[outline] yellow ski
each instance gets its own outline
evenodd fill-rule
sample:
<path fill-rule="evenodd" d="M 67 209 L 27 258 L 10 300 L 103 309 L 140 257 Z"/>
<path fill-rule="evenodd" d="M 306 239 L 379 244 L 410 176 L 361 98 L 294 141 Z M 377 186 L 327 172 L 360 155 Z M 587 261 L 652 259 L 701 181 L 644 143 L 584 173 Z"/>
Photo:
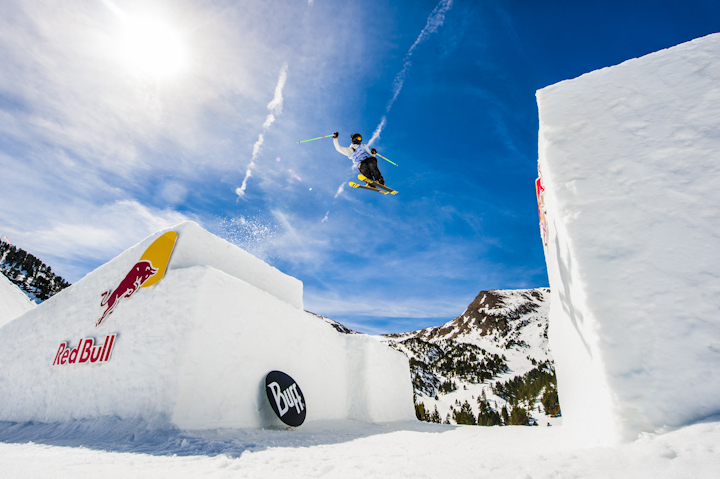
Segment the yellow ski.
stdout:
<path fill-rule="evenodd" d="M 353 182 L 349 182 L 349 186 L 356 188 L 366 189 L 378 192 L 383 194 L 387 194 L 390 192 L 381 189 L 370 186 L 365 185 L 361 185 Z"/>
<path fill-rule="evenodd" d="M 369 179 L 363 175 L 359 173 L 358 177 L 360 180 L 366 182 L 369 187 L 380 190 L 384 190 L 385 194 L 389 193 L 394 195 L 398 193 L 397 191 L 390 188 L 386 186 Z"/>

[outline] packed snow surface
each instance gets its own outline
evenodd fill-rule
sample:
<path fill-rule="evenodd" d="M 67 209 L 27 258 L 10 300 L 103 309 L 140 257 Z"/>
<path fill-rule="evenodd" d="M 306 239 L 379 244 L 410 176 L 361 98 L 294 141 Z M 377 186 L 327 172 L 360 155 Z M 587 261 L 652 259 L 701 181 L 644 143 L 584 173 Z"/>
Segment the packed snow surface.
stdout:
<path fill-rule="evenodd" d="M 0 274 L 0 327 L 35 307 L 35 303 L 30 300 L 26 294 L 2 274 Z"/>
<path fill-rule="evenodd" d="M 682 426 L 720 412 L 720 248 L 720 47 L 720 34 L 715 34 L 542 89 L 537 93 L 540 115 L 539 166 L 544 184 L 548 233 L 546 253 L 552 298 L 550 312 L 549 345 L 555 359 L 564 426 L 575 429 L 587 439 L 605 442 L 634 439 L 640 431 L 653 431 L 664 426 Z"/>
<path fill-rule="evenodd" d="M 295 430 L 221 430 L 198 433 L 144 429 L 135 424 L 127 428 L 115 423 L 67 424 L 61 427 L 35 424 L 11 425 L 0 422 L 0 474 L 4 477 L 41 478 L 188 478 L 317 478 L 364 479 L 369 477 L 412 478 L 538 479 L 542 478 L 627 479 L 687 478 L 698 479 L 716 478 L 720 469 L 720 422 L 698 424 L 664 434 L 645 433 L 633 442 L 610 447 L 583 448 L 566 436 L 564 427 L 510 427 L 449 426 L 415 422 L 411 423 L 373 424 L 344 421 L 303 425 Z"/>

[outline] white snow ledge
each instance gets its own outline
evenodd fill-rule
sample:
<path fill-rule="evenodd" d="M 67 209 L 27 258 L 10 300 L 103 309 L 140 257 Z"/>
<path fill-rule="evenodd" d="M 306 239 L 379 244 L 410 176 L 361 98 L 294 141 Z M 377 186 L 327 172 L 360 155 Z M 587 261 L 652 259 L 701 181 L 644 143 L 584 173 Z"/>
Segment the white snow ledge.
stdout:
<path fill-rule="evenodd" d="M 546 255 L 551 291 L 550 346 L 555 358 L 564 424 L 591 442 L 610 443 L 636 438 L 639 432 L 684 426 L 720 412 L 720 175 L 720 33 L 709 36 L 548 87 L 537 92 L 540 118 L 539 165 L 544 180 L 548 230 Z"/>

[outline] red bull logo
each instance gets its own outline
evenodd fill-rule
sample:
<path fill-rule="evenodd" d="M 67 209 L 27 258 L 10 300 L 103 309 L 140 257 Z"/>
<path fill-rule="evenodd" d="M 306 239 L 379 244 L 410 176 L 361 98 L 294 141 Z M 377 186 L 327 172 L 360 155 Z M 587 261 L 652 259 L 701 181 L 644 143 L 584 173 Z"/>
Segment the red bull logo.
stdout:
<path fill-rule="evenodd" d="M 117 287 L 103 293 L 100 305 L 103 312 L 94 325 L 98 328 L 117 307 L 122 299 L 127 299 L 131 297 L 141 288 L 152 286 L 163 278 L 178 235 L 171 230 L 157 238 L 145 251 L 138 262 L 131 269 Z M 95 344 L 95 338 L 81 338 L 75 348 L 70 348 L 66 342 L 61 343 L 57 351 L 52 366 L 61 366 L 73 364 L 101 364 L 110 361 L 118 333 L 106 335 L 103 344 Z"/>
<path fill-rule="evenodd" d="M 170 231 L 157 238 L 146 250 L 140 259 L 127 274 L 117 287 L 102 294 L 100 307 L 104 309 L 100 317 L 94 326 L 99 327 L 116 308 L 122 299 L 127 299 L 131 297 L 141 288 L 150 286 L 160 281 L 163 277 L 177 238 L 177 233 Z"/>
<path fill-rule="evenodd" d="M 95 345 L 93 338 L 81 339 L 76 347 L 71 349 L 65 342 L 61 343 L 54 360 L 53 365 L 86 364 L 100 363 L 107 362 L 111 356 L 115 342 L 116 334 L 112 334 L 105 337 L 104 343 Z"/>
<path fill-rule="evenodd" d="M 129 298 L 139 290 L 142 285 L 158 272 L 158 268 L 153 267 L 152 263 L 147 260 L 142 260 L 137 263 L 126 276 L 115 290 L 105 292 L 102 296 L 101 305 L 105 309 L 102 315 L 97 321 L 95 326 L 98 327 L 116 307 L 121 299 L 125 298 Z"/>
<path fill-rule="evenodd" d="M 535 182 L 536 196 L 538 205 L 539 223 L 542 241 L 544 246 L 547 246 L 547 237 L 548 225 L 545 208 L 544 197 L 545 189 L 543 184 L 541 172 L 538 165 L 538 177 Z"/>

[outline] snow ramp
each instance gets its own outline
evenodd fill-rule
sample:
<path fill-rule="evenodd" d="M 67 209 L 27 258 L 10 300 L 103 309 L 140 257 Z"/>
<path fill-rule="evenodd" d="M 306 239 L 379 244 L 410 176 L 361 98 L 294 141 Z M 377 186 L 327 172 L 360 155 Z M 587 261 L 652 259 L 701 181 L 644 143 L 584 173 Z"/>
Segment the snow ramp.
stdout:
<path fill-rule="evenodd" d="M 414 419 L 409 363 L 404 355 L 365 335 L 338 333 L 331 325 L 302 310 L 302 283 L 188 221 L 149 237 L 91 273 L 78 282 L 0 329 L 0 420 L 53 422 L 106 416 L 167 422 L 184 429 L 249 428 L 280 425 L 267 400 L 264 377 L 275 369 L 291 375 L 303 391 L 307 409 L 307 422 L 338 419 L 380 422 Z M 158 268 L 154 246 L 177 235 L 163 278 L 148 280 Z"/>
<path fill-rule="evenodd" d="M 19 316 L 32 309 L 36 306 L 21 289 L 14 284 L 2 274 L 0 272 L 0 326 L 4 325 Z"/>
<path fill-rule="evenodd" d="M 634 439 L 641 432 L 684 426 L 720 413 L 720 249 L 720 127 L 720 34 L 714 34 L 542 89 L 537 94 L 540 115 L 538 196 L 541 209 L 541 232 L 546 225 L 545 249 L 551 292 L 549 345 L 555 359 L 564 426 L 577 431 L 589 441 L 605 443 Z"/>

